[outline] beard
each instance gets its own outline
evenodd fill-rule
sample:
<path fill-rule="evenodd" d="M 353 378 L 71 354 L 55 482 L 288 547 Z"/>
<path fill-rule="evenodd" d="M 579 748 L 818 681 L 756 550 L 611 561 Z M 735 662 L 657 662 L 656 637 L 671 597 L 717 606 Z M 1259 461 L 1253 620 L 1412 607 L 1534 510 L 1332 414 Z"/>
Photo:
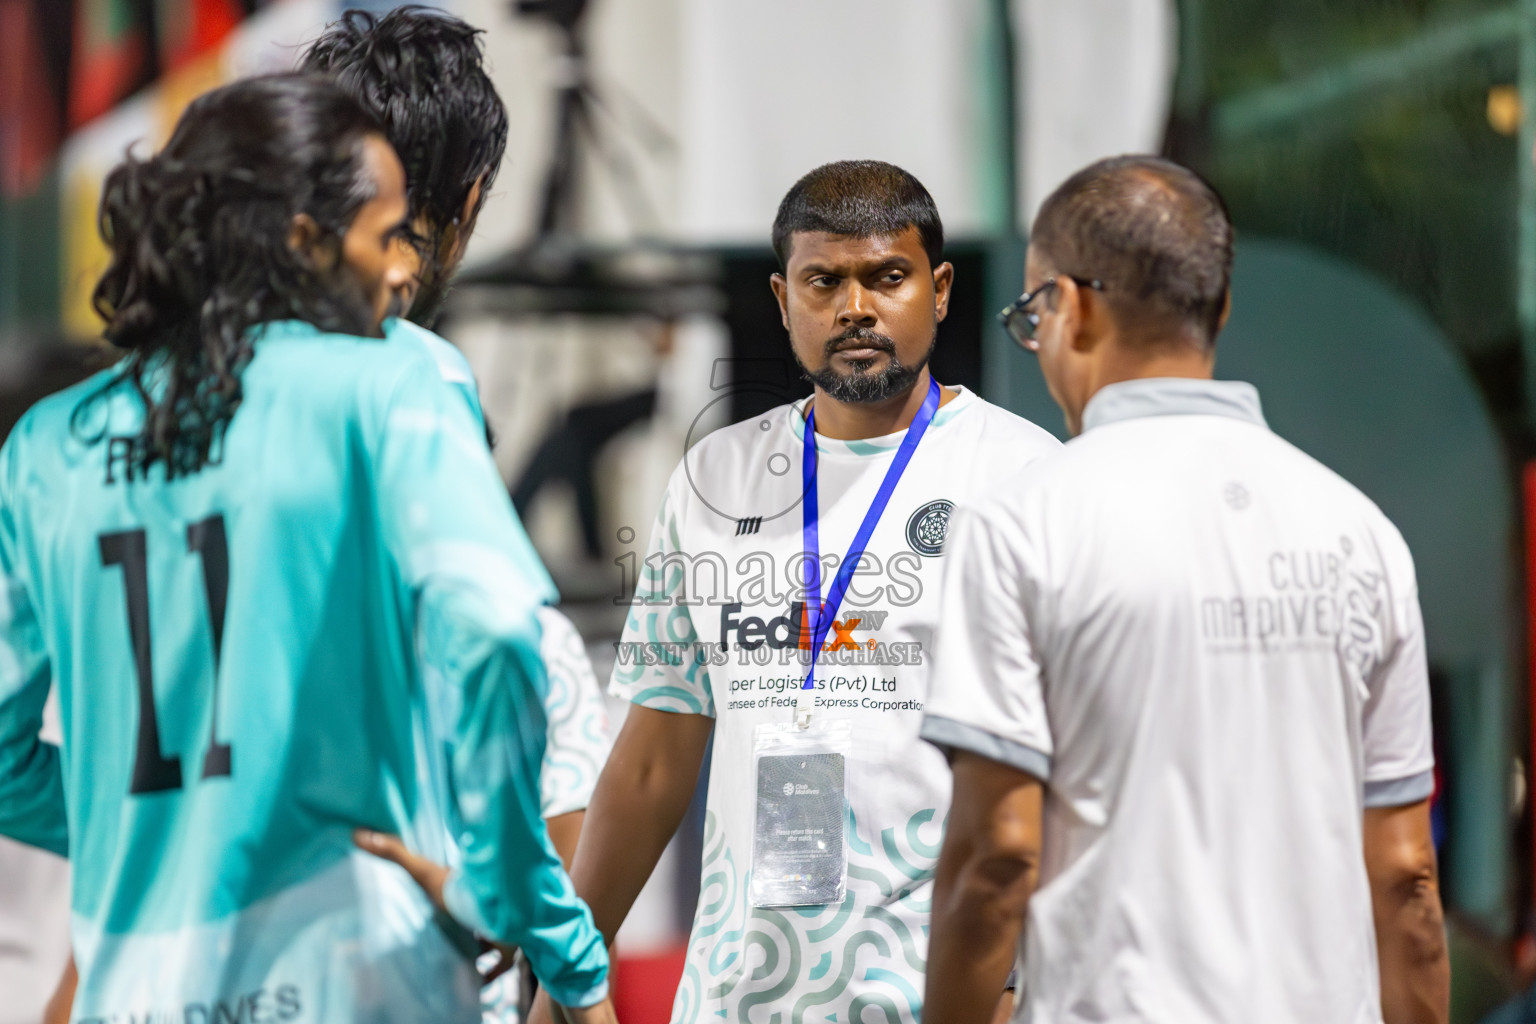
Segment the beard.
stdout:
<path fill-rule="evenodd" d="M 428 279 L 423 279 L 409 310 L 399 314 L 409 321 L 431 330 L 441 316 L 451 290 L 452 274 L 443 272 L 442 267 Z"/>
<path fill-rule="evenodd" d="M 370 293 L 370 287 L 351 267 L 339 265 L 313 282 L 314 294 L 296 302 L 290 315 L 309 322 L 326 331 L 362 337 L 381 337 L 381 325 L 375 302 L 375 295 Z"/>
<path fill-rule="evenodd" d="M 828 340 L 825 347 L 826 362 L 820 369 L 812 370 L 795 355 L 804 377 L 834 400 L 851 404 L 874 403 L 894 398 L 911 390 L 928 364 L 936 343 L 936 331 L 922 357 L 912 365 L 902 363 L 898 357 L 894 340 L 869 328 L 852 328 Z M 879 370 L 872 369 L 876 360 L 851 360 L 849 372 L 840 373 L 832 368 L 832 356 L 849 341 L 857 341 L 862 346 L 877 349 L 887 354 L 885 365 Z"/>
<path fill-rule="evenodd" d="M 422 271 L 418 279 L 418 289 L 409 308 L 400 314 L 409 321 L 430 330 L 434 328 L 441 317 L 451 292 L 453 283 L 462 262 L 464 247 L 474 223 L 473 217 L 454 236 L 456 241 L 450 245 L 445 231 L 429 232 L 429 238 L 419 243 L 418 249 L 422 262 Z"/>

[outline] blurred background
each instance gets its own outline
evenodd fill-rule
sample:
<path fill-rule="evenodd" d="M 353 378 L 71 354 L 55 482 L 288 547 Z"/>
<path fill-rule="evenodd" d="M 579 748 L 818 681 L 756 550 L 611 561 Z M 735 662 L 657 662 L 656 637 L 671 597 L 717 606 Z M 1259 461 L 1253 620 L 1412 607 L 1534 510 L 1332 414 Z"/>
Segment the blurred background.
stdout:
<path fill-rule="evenodd" d="M 958 278 L 934 371 L 1061 433 L 1031 355 L 1015 349 L 991 317 L 1020 291 L 1024 241 L 1035 204 L 1067 174 L 1100 155 L 1160 151 L 1204 172 L 1228 198 L 1239 232 L 1233 318 L 1220 343 L 1219 375 L 1255 381 L 1274 429 L 1366 490 L 1401 528 L 1417 560 L 1432 660 L 1439 770 L 1436 822 L 1453 943 L 1455 1021 L 1536 1022 L 1531 767 L 1536 461 L 1536 0 L 774 0 L 445 0 L 439 5 L 484 29 L 488 62 L 512 118 L 508 154 L 442 329 L 475 366 L 506 482 L 605 678 L 627 602 L 619 566 L 643 549 L 665 480 L 689 443 L 708 430 L 803 394 L 769 288 L 769 227 L 780 196 L 807 169 L 834 158 L 884 158 L 915 172 L 939 201 Z M 0 432 L 37 398 L 103 364 L 88 296 L 105 258 L 94 220 L 102 177 L 130 146 L 157 147 L 191 97 L 232 77 L 283 69 L 344 4 L 317 0 L 0 0 Z M 634 1021 L 665 1020 L 697 885 L 697 839 L 685 827 L 621 936 L 620 1008 Z M 0 973 L 49 970 L 62 940 L 42 921 L 22 935 L 0 934 Z M 1307 898 L 1307 878 L 1276 879 Z"/>

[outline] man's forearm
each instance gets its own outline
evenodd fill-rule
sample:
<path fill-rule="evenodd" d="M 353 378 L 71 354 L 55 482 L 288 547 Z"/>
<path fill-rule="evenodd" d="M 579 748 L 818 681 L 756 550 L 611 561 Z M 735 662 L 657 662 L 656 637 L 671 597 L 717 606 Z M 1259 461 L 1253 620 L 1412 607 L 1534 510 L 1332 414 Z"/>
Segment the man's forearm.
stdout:
<path fill-rule="evenodd" d="M 686 812 L 687 800 L 676 806 L 675 796 L 617 772 L 605 773 L 596 788 L 570 872 L 578 894 L 591 907 L 596 925 L 610 944 Z"/>
<path fill-rule="evenodd" d="M 1367 810 L 1365 822 L 1365 859 L 1371 887 L 1380 971 L 1384 1024 L 1444 1024 L 1449 1015 L 1450 971 L 1436 863 L 1426 803 L 1404 807 Z"/>
<path fill-rule="evenodd" d="M 954 761 L 954 795 L 949 824 L 936 873 L 923 1021 L 927 1024 L 992 1024 L 1010 971 L 1029 898 L 1036 882 L 1040 843 L 1042 787 L 1039 782 L 1011 768 L 961 751 Z"/>
<path fill-rule="evenodd" d="M 946 870 L 942 860 L 934 892 L 932 934 L 928 964 L 927 989 L 923 1017 L 925 1024 L 988 1024 L 993 1020 L 1006 980 L 1014 964 L 1017 939 L 1022 922 L 1024 906 L 1018 890 L 1031 884 L 1017 875 L 1018 865 L 989 864 L 973 850 L 955 851 L 960 862 Z"/>
<path fill-rule="evenodd" d="M 631 709 L 595 790 L 585 816 L 571 873 L 578 895 L 590 905 L 596 923 L 610 944 L 685 814 L 695 788 L 712 721 L 695 715 L 678 715 L 637 707 Z"/>
<path fill-rule="evenodd" d="M 1441 903 L 1437 886 L 1431 878 L 1403 882 L 1404 888 L 1386 907 L 1378 903 L 1377 924 L 1384 1024 L 1443 1024 L 1448 1018 L 1450 970 Z"/>

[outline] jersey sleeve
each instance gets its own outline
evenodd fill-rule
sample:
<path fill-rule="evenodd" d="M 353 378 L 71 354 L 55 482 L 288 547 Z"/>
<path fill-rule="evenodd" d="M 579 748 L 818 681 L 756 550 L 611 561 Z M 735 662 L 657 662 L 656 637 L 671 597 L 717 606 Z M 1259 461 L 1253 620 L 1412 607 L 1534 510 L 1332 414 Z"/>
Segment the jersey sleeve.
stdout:
<path fill-rule="evenodd" d="M 21 537 L 17 522 L 19 500 L 13 470 L 15 438 L 0 453 L 0 834 L 66 857 L 69 851 L 60 750 L 40 737 L 52 675 L 38 612 L 21 572 Z"/>
<path fill-rule="evenodd" d="M 1368 693 L 1362 716 L 1362 737 L 1364 761 L 1364 807 L 1398 807 L 1431 797 L 1434 787 L 1430 699 L 1424 629 L 1411 558 L 1404 543 L 1394 535 L 1384 577 L 1358 572 L 1352 574 L 1343 649 L 1346 662 L 1362 656 L 1372 645 L 1372 627 L 1382 628 L 1386 641 L 1379 663 L 1363 665 Z"/>
<path fill-rule="evenodd" d="M 430 359 L 442 380 L 473 418 L 477 432 L 487 444 L 493 444 L 492 434 L 486 421 L 473 371 L 462 351 L 448 340 L 421 326 L 402 319 L 390 319 L 385 322 L 385 335 L 391 342 L 414 347 Z M 530 581 L 536 580 L 546 593 L 546 601 L 554 602 L 558 596 L 555 586 L 519 519 L 514 512 L 515 533 L 513 538 L 520 573 Z"/>
<path fill-rule="evenodd" d="M 444 339 L 431 334 L 436 343 L 433 352 L 440 374 L 458 398 L 462 401 L 482 430 L 486 430 L 485 416 L 475 379 L 467 360 L 456 346 Z"/>
<path fill-rule="evenodd" d="M 955 514 L 946 541 L 935 654 L 921 736 L 949 754 L 961 749 L 1010 766 L 1046 781 L 1050 777 L 1053 744 L 1047 715 L 1037 637 L 1032 626 L 1028 597 L 1038 589 L 1029 577 L 1025 547 L 1020 532 L 962 509 Z"/>
<path fill-rule="evenodd" d="M 688 483 L 681 465 L 674 473 L 657 515 L 646 559 L 638 564 L 635 593 L 617 651 L 609 692 L 641 706 L 671 712 L 699 714 L 714 717 L 715 711 L 708 670 L 709 657 L 701 647 L 689 605 L 681 602 L 690 554 L 683 550 L 681 512 Z"/>
<path fill-rule="evenodd" d="M 608 961 L 602 937 L 561 866 L 542 821 L 538 778 L 545 747 L 544 672 L 539 653 L 538 609 L 546 594 L 522 571 L 511 504 L 474 422 L 439 376 L 415 361 L 396 378 L 380 416 L 373 455 L 382 534 L 399 571 L 414 620 L 419 657 L 440 698 L 454 822 L 461 858 L 444 891 L 452 916 L 495 941 L 520 946 L 553 999 L 565 1005 L 589 1006 L 606 995 Z"/>
<path fill-rule="evenodd" d="M 542 767 L 541 782 L 542 816 L 547 819 L 587 808 L 609 750 L 606 716 L 602 693 L 579 631 L 565 615 L 546 606 L 537 612 L 541 628 L 541 655 L 549 678 L 546 697 L 547 741 Z"/>
<path fill-rule="evenodd" d="M 384 322 L 384 334 L 389 341 L 416 346 L 433 361 L 442 379 L 468 408 L 473 416 L 483 424 L 484 416 L 474 375 L 467 359 L 457 346 L 434 332 L 403 318 L 390 318 Z"/>

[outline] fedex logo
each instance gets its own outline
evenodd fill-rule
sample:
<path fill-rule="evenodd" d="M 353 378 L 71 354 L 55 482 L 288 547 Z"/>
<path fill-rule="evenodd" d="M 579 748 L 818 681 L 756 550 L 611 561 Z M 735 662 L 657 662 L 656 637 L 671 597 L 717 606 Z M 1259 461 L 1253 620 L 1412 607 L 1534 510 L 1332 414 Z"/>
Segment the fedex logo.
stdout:
<path fill-rule="evenodd" d="M 740 617 L 743 605 L 739 602 L 723 605 L 721 609 L 720 642 L 723 649 L 730 649 L 733 635 L 739 649 L 750 651 L 766 646 L 775 650 L 795 649 L 806 650 L 811 649 L 811 635 L 805 615 L 805 606 L 802 601 L 791 604 L 786 614 L 765 620 L 757 616 Z M 886 615 L 883 611 L 849 611 L 842 620 L 831 623 L 825 650 L 831 651 L 873 648 L 878 644 L 873 638 L 863 643 L 851 636 L 857 628 L 877 629 L 882 625 Z"/>

